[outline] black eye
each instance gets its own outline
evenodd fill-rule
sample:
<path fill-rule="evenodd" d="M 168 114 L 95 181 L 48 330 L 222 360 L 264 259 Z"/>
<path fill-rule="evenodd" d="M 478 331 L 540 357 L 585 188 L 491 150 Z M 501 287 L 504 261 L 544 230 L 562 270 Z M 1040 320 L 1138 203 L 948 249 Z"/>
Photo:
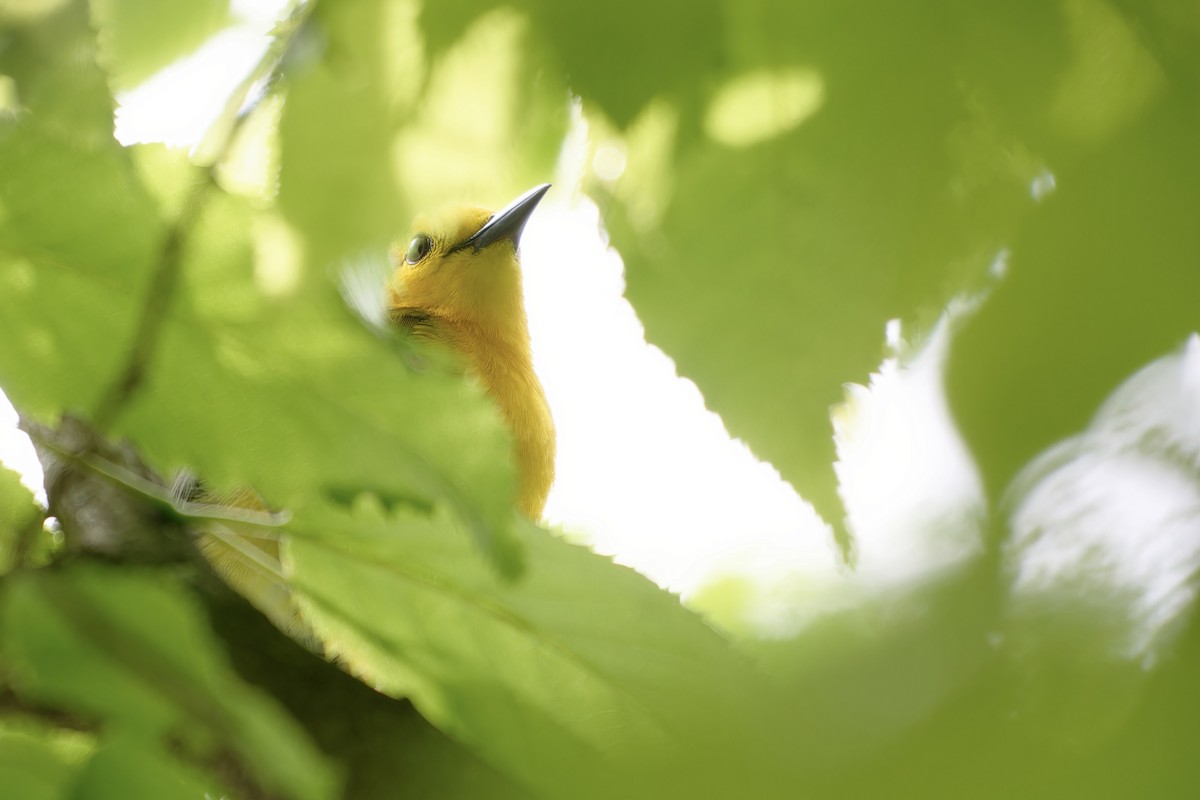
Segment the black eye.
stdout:
<path fill-rule="evenodd" d="M 405 257 L 406 262 L 411 265 L 417 263 L 427 256 L 432 248 L 432 240 L 427 234 L 417 234 L 411 241 Z"/>

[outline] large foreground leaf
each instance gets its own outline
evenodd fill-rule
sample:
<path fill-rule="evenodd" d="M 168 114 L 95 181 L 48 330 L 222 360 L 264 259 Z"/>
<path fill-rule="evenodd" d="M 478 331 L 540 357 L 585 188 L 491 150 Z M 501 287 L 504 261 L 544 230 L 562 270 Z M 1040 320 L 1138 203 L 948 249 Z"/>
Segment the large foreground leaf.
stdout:
<path fill-rule="evenodd" d="M 675 359 L 682 375 L 695 379 L 711 408 L 760 456 L 772 462 L 837 527 L 843 517 L 832 468 L 834 449 L 829 414 L 847 381 L 863 381 L 884 355 L 886 325 L 899 318 L 913 331 L 928 326 L 950 295 L 981 282 L 1012 227 L 1034 206 L 1027 189 L 1039 170 L 1037 156 L 1022 145 L 1010 120 L 962 77 L 972 62 L 967 46 L 973 19 L 953 12 L 913 11 L 878 2 L 841 5 L 750 3 L 727 6 L 726 67 L 698 111 L 665 100 L 647 108 L 633 126 L 609 134 L 629 159 L 623 174 L 597 170 L 592 183 L 605 200 L 607 223 L 627 265 L 628 296 L 646 325 L 647 337 Z M 1036 68 L 1013 64 L 1012 80 L 1037 79 Z M 1024 20 L 1035 27 L 1045 21 L 1033 10 Z"/>
<path fill-rule="evenodd" d="M 552 796 L 606 796 L 634 785 L 633 780 L 670 777 L 687 785 L 746 777 L 759 734 L 746 723 L 759 709 L 754 671 L 672 597 L 629 570 L 528 526 L 521 539 L 529 554 L 529 571 L 517 586 L 497 582 L 445 517 L 433 520 L 406 514 L 387 515 L 375 502 L 362 499 L 351 515 L 336 510 L 295 523 L 299 533 L 290 547 L 292 584 L 311 623 L 339 660 L 382 691 L 408 696 L 425 716 L 501 770 Z M 706 758 L 725 757 L 720 768 Z"/>

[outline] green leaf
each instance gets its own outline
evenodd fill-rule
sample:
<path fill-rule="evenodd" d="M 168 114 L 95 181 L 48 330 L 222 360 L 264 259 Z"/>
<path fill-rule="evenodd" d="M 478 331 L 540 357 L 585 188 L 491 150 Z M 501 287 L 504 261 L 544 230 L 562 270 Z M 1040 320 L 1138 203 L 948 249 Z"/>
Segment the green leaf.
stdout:
<path fill-rule="evenodd" d="M 31 528 L 35 534 L 40 532 L 44 511 L 37 505 L 31 492 L 22 484 L 19 474 L 0 465 L 0 575 L 16 566 L 15 561 L 19 556 L 20 549 L 25 546 L 22 541 L 30 535 Z"/>
<path fill-rule="evenodd" d="M 722 56 L 722 9 L 716 0 L 659 2 L 649 3 L 627 0 L 596 4 L 561 3 L 550 0 L 525 0 L 510 4 L 468 1 L 423 4 L 421 23 L 434 55 L 439 54 L 471 25 L 503 4 L 515 8 L 527 15 L 536 33 L 536 40 L 556 72 L 566 75 L 571 91 L 601 105 L 607 114 L 622 126 L 631 121 L 648 101 L 661 94 L 691 105 L 698 103 L 699 88 L 724 66 Z"/>
<path fill-rule="evenodd" d="M 170 754 L 168 746 L 161 742 L 141 740 L 135 736 L 108 736 L 79 773 L 70 795 L 71 800 L 124 800 L 131 797 L 182 798 L 203 798 L 223 795 L 229 787 L 224 787 L 192 765 L 184 763 Z"/>
<path fill-rule="evenodd" d="M 7 213 L 0 222 L 0 284 L 2 288 L 0 381 L 12 400 L 22 411 L 44 417 L 64 407 L 77 412 L 93 410 L 110 381 L 118 375 L 124 349 L 130 341 L 161 226 L 149 201 L 117 145 L 98 153 L 82 153 L 22 127 L 0 130 L 0 170 L 6 171 L 0 197 Z"/>
<path fill-rule="evenodd" d="M 164 232 L 154 203 L 138 179 L 127 155 L 112 138 L 112 105 L 102 73 L 89 58 L 95 55 L 85 9 L 72 3 L 51 17 L 15 31 L 13 46 L 0 54 L 0 70 L 14 76 L 23 113 L 0 117 L 0 311 L 0 384 L 21 411 L 45 419 L 65 409 L 85 413 L 94 409 L 108 384 L 118 375 L 124 349 L 130 343 L 153 260 Z"/>
<path fill-rule="evenodd" d="M 306 245 L 304 254 L 316 271 L 369 245 L 383 246 L 408 220 L 390 164 L 396 119 L 411 113 L 421 63 L 415 41 L 404 22 L 403 4 L 395 4 L 388 20 L 381 2 L 318 5 L 298 34 L 286 62 L 291 84 L 280 124 L 280 209 Z M 397 68 L 395 84 L 384 71 L 385 51 L 390 44 Z"/>
<path fill-rule="evenodd" d="M 959 58 L 957 17 L 909 12 L 885 3 L 868 3 L 856 14 L 813 4 L 744 3 L 730 9 L 727 68 L 709 96 L 707 112 L 697 116 L 666 102 L 650 107 L 626 131 L 611 134 L 630 160 L 622 176 L 597 174 L 591 183 L 605 200 L 606 222 L 626 263 L 628 295 L 646 326 L 647 337 L 675 359 L 681 374 L 694 379 L 733 434 L 770 462 L 837 527 L 843 518 L 831 464 L 835 455 L 828 409 L 840 400 L 845 381 L 864 381 L 882 359 L 887 321 L 901 318 L 916 331 L 929 326 L 952 293 L 977 285 L 1004 241 L 1003 234 L 1033 206 L 1026 189 L 1038 166 L 991 107 L 978 102 L 947 66 Z"/>
<path fill-rule="evenodd" d="M 163 3 L 152 0 L 92 0 L 90 6 L 97 29 L 104 63 L 111 73 L 115 87 L 119 89 L 131 88 L 160 69 L 195 50 L 210 36 L 228 25 L 230 21 L 228 0 L 194 0 L 181 4 Z"/>
<path fill-rule="evenodd" d="M 230 755 L 267 788 L 298 798 L 332 797 L 335 783 L 323 760 L 295 724 L 279 707 L 242 682 L 223 659 L 200 611 L 179 585 L 160 574 L 121 568 L 79 565 L 53 573 L 24 573 L 8 577 L 0 623 L 7 672 L 18 695 L 106 722 L 113 729 L 161 742 L 167 736 L 198 758 Z"/>
<path fill-rule="evenodd" d="M 985 751 L 969 762 L 965 759 L 940 760 L 939 753 L 960 751 L 959 738 L 976 745 L 992 728 L 992 708 L 980 709 L 975 693 L 985 686 L 989 699 L 1000 695 L 992 676 L 998 657 L 984 636 L 994 622 L 997 598 L 985 572 L 973 566 L 925 586 L 900 588 L 863 599 L 857 606 L 825 616 L 794 638 L 746 643 L 781 687 L 772 700 L 786 711 L 788 723 L 775 732 L 788 742 L 798 784 L 817 797 L 954 797 L 962 779 L 973 774 L 976 783 L 990 788 L 982 796 L 1003 797 L 990 791 L 993 786 L 1006 786 L 991 762 L 998 750 Z M 788 784 L 780 783 L 775 788 L 783 792 Z"/>
<path fill-rule="evenodd" d="M 81 767 L 94 747 L 93 736 L 81 732 L 55 728 L 28 718 L 6 716 L 0 718 L 0 788 L 6 796 L 28 800 L 58 800 L 66 797 Z"/>
<path fill-rule="evenodd" d="M 390 694 L 409 696 L 423 715 L 500 770 L 551 796 L 609 796 L 638 775 L 645 780 L 670 775 L 690 786 L 695 775 L 742 775 L 746 754 L 762 743 L 747 722 L 758 709 L 755 672 L 675 599 L 636 574 L 528 525 L 521 540 L 529 555 L 529 571 L 518 585 L 499 583 L 469 550 L 467 539 L 444 518 L 432 520 L 403 513 L 389 514 L 364 498 L 350 515 L 334 509 L 300 522 L 290 548 L 291 584 L 307 617 L 333 654 L 370 684 Z M 705 757 L 719 751 L 726 760 L 718 770 Z"/>
<path fill-rule="evenodd" d="M 103 149 L 112 138 L 114 104 L 109 92 L 105 73 L 96 65 L 97 47 L 94 33 L 89 23 L 87 3 L 82 0 L 44 3 L 25 14 L 6 12 L 0 19 L 0 33 L 5 37 L 5 47 L 0 52 L 0 73 L 11 77 L 15 84 L 15 105 L 32 117 L 32 124 L 79 149 Z M 5 114 L 3 125 L 12 124 L 14 115 Z M 6 178 L 12 173 L 5 169 Z M 114 200 L 122 195 L 114 193 Z"/>
<path fill-rule="evenodd" d="M 1028 227 L 1012 240 L 1009 276 L 954 340 L 948 368 L 948 392 L 957 421 L 976 455 L 989 492 L 998 498 L 1018 470 L 1043 449 L 1083 428 L 1102 399 L 1130 372 L 1183 342 L 1189 333 L 1200 329 L 1200 316 L 1192 299 L 1200 295 L 1200 236 L 1189 212 L 1200 204 L 1200 156 L 1190 144 L 1200 136 L 1200 116 L 1195 105 L 1169 96 L 1152 104 L 1138 120 L 1125 126 L 1108 141 L 1056 169 L 1058 188 Z"/>
<path fill-rule="evenodd" d="M 477 23 L 449 48 L 427 60 L 417 19 L 423 3 L 371 1 L 317 6 L 286 60 L 289 89 L 280 127 L 281 171 L 279 208 L 305 241 L 305 255 L 314 269 L 395 240 L 406 240 L 413 215 L 447 202 L 467 202 L 500 207 L 525 190 L 551 177 L 567 124 L 567 95 L 564 86 L 529 51 L 533 41 L 523 21 L 511 11 L 496 13 Z"/>

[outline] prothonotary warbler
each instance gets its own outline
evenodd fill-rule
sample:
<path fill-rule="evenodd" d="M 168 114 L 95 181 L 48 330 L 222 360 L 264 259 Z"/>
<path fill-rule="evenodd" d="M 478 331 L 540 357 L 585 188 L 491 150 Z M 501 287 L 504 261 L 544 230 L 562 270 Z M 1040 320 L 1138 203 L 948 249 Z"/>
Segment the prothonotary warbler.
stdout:
<path fill-rule="evenodd" d="M 546 183 L 527 192 L 497 213 L 475 206 L 454 206 L 433 214 L 417 216 L 410 240 L 392 250 L 395 269 L 390 286 L 391 319 L 415 338 L 444 345 L 462 357 L 468 372 L 476 376 L 497 406 L 514 437 L 518 483 L 517 508 L 535 522 L 540 518 L 555 474 L 556 432 L 543 389 L 533 367 L 518 249 L 521 234 L 533 210 L 551 186 Z"/>
<path fill-rule="evenodd" d="M 555 429 L 541 383 L 534 372 L 518 255 L 519 238 L 529 217 L 550 186 L 546 184 L 534 188 L 495 214 L 480 207 L 456 207 L 416 218 L 412 239 L 391 251 L 395 267 L 388 289 L 391 321 L 414 337 L 447 346 L 462 358 L 468 371 L 479 378 L 513 433 L 518 477 L 517 509 L 534 521 L 540 518 L 553 480 L 556 446 Z M 203 527 L 197 546 L 221 576 L 283 629 L 316 649 L 315 641 L 295 608 L 282 571 L 278 538 L 271 531 L 215 521 Z M 262 501 L 250 490 L 223 496 L 206 495 L 203 501 L 263 512 Z"/>

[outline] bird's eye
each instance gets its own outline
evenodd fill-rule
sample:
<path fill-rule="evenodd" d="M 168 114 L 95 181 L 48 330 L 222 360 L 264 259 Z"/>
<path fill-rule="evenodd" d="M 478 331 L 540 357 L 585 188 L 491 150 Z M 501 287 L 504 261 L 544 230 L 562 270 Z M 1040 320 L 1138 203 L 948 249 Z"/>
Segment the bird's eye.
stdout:
<path fill-rule="evenodd" d="M 405 257 L 406 262 L 411 265 L 416 264 L 428 255 L 432 248 L 432 240 L 427 234 L 417 234 L 411 241 Z"/>

